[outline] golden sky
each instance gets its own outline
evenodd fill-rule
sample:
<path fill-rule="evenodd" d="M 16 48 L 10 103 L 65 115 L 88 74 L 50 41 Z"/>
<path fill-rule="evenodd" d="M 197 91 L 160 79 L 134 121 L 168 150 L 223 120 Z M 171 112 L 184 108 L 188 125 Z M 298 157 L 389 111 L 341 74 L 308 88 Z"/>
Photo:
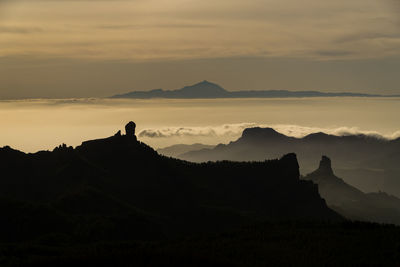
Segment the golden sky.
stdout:
<path fill-rule="evenodd" d="M 0 98 L 43 97 L 105 96 L 131 89 L 175 88 L 206 79 L 219 83 L 228 90 L 265 89 L 356 91 L 383 93 L 400 93 L 398 86 L 400 80 L 393 69 L 398 69 L 400 52 L 400 28 L 398 0 L 340 0 L 332 1 L 308 0 L 120 0 L 0 0 Z M 123 68 L 131 70 L 131 74 L 123 74 Z M 218 70 L 212 67 L 220 63 Z"/>

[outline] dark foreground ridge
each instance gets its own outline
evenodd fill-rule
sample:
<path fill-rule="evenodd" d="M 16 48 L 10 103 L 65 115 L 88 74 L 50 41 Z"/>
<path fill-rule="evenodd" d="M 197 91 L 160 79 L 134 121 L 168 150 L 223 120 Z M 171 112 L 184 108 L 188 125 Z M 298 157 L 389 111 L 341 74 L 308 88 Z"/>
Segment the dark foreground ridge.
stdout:
<path fill-rule="evenodd" d="M 212 162 L 197 164 L 158 155 L 153 149 L 135 138 L 135 123 L 128 123 L 125 136 L 120 132 L 109 138 L 88 141 L 74 149 L 63 145 L 53 150 L 27 154 L 5 147 L 0 149 L 0 211 L 3 218 L 0 222 L 0 266 L 166 266 L 263 266 L 267 263 L 305 263 L 312 249 L 319 247 L 318 253 L 313 260 L 317 263 L 327 262 L 325 256 L 333 253 L 320 248 L 322 243 L 329 250 L 343 240 L 350 245 L 359 242 L 345 239 L 355 230 L 364 241 L 367 231 L 374 242 L 381 244 L 383 239 L 388 245 L 379 249 L 390 249 L 374 255 L 386 255 L 371 258 L 372 242 L 363 242 L 368 256 L 364 258 L 367 263 L 395 261 L 398 252 L 391 238 L 400 237 L 398 227 L 346 222 L 343 217 L 330 209 L 319 195 L 317 187 L 312 181 L 299 180 L 299 167 L 295 154 L 287 154 L 280 159 L 257 162 Z M 363 255 L 359 246 L 354 246 L 356 255 Z M 329 240 L 335 233 L 339 234 L 338 239 Z M 349 255 L 345 255 L 336 259 L 345 260 Z M 315 243 L 304 246 L 312 238 Z M 294 257 L 288 258 L 290 252 Z"/>
<path fill-rule="evenodd" d="M 330 93 L 315 91 L 298 91 L 276 90 L 260 90 L 256 91 L 252 90 L 240 91 L 227 91 L 217 84 L 206 81 L 204 81 L 190 86 L 186 86 L 180 89 L 172 90 L 155 89 L 148 91 L 133 91 L 128 93 L 111 96 L 111 98 L 133 98 L 140 99 L 159 98 L 182 99 L 190 99 L 203 98 L 207 99 L 218 98 L 277 98 L 300 97 L 399 97 L 399 95 L 383 95 L 375 94 L 353 93 L 348 92 Z"/>
<path fill-rule="evenodd" d="M 78 227 L 89 233 L 82 233 L 81 238 L 94 239 L 109 237 L 120 238 L 129 233 L 133 236 L 168 236 L 191 232 L 214 231 L 248 222 L 290 220 L 305 220 L 338 221 L 341 217 L 327 207 L 324 200 L 320 197 L 316 186 L 312 182 L 299 180 L 299 168 L 295 154 L 287 154 L 280 159 L 260 162 L 223 162 L 196 164 L 158 155 L 153 149 L 136 139 L 134 122 L 130 122 L 126 127 L 126 135 L 117 134 L 108 138 L 83 142 L 81 146 L 74 148 L 63 145 L 50 152 L 44 151 L 33 154 L 25 154 L 7 147 L 0 149 L 0 161 L 2 173 L 0 181 L 0 192 L 3 204 L 3 214 L 7 214 L 16 221 L 0 228 L 5 231 L 1 237 L 11 240 L 34 238 L 44 234 L 54 233 L 70 235 Z M 42 212 L 44 216 L 35 216 L 34 209 Z M 101 226 L 91 227 L 99 220 Z M 28 213 L 22 212 L 26 208 Z M 7 210 L 12 205 L 13 209 Z"/>

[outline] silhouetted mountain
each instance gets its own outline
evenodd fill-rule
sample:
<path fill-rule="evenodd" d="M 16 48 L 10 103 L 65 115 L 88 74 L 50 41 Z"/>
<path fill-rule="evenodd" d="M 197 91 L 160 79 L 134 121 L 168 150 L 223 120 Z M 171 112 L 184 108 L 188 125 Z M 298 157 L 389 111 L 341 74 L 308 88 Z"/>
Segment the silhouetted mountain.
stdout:
<path fill-rule="evenodd" d="M 276 98 L 299 97 L 397 97 L 400 95 L 383 95 L 375 94 L 353 93 L 346 92 L 336 93 L 328 93 L 316 91 L 299 91 L 277 90 L 262 90 L 256 91 L 252 90 L 240 91 L 227 91 L 218 85 L 207 81 L 203 81 L 194 85 L 174 90 L 170 90 L 156 89 L 148 91 L 133 91 L 128 93 L 111 96 L 111 98 L 136 98 L 140 99 L 153 98 L 175 98 L 179 99 L 204 98 Z"/>
<path fill-rule="evenodd" d="M 195 162 L 202 162 L 222 160 L 245 161 L 263 160 L 267 158 L 275 158 L 287 153 L 293 152 L 297 154 L 302 173 L 310 173 L 314 168 L 314 163 L 318 161 L 321 155 L 328 154 L 335 162 L 335 171 L 349 183 L 366 192 L 372 192 L 380 190 L 399 196 L 400 196 L 400 164 L 400 139 L 392 140 L 387 140 L 382 138 L 364 135 L 356 135 L 336 136 L 323 133 L 316 133 L 300 138 L 291 137 L 281 134 L 270 128 L 250 128 L 245 129 L 241 137 L 237 140 L 225 145 L 223 144 L 218 145 L 214 148 L 188 152 L 178 156 L 182 159 Z"/>
<path fill-rule="evenodd" d="M 323 155 L 318 169 L 304 177 L 304 179 L 313 181 L 318 185 L 319 191 L 322 197 L 326 200 L 328 205 L 335 210 L 348 218 L 357 220 L 378 222 L 383 223 L 389 223 L 400 224 L 400 199 L 382 192 L 366 194 L 352 186 L 349 185 L 339 178 L 334 175 L 331 165 L 331 160 L 327 157 Z"/>
<path fill-rule="evenodd" d="M 295 154 L 288 154 L 277 160 L 247 163 L 221 162 L 201 164 L 192 163 L 162 156 L 145 144 L 137 141 L 135 134 L 135 125 L 132 121 L 126 128 L 126 135 L 117 134 L 109 138 L 87 141 L 75 148 L 62 145 L 51 152 L 45 151 L 32 154 L 26 154 L 7 147 L 0 149 L 0 167 L 1 171 L 0 188 L 0 204 L 2 216 L 10 219 L 6 222 L 2 221 L 0 238 L 11 240 L 20 240 L 26 238 L 37 238 L 50 233 L 83 240 L 120 240 L 135 238 L 151 238 L 207 231 L 215 231 L 253 222 L 285 220 L 342 220 L 341 216 L 329 209 L 318 193 L 317 187 L 311 182 L 299 180 L 299 168 Z M 49 223 L 52 227 L 46 228 Z"/>
<path fill-rule="evenodd" d="M 207 81 L 204 81 L 191 86 L 186 86 L 180 89 L 166 91 L 162 89 L 157 89 L 149 91 L 136 91 L 120 95 L 111 96 L 114 98 L 185 98 L 183 99 L 190 98 L 225 98 L 230 96 L 230 93 L 218 85 Z"/>
<path fill-rule="evenodd" d="M 211 145 L 206 145 L 197 143 L 195 144 L 188 145 L 184 144 L 179 144 L 157 149 L 157 152 L 162 155 L 171 157 L 175 157 L 175 158 L 182 154 L 192 151 L 197 150 L 213 148 L 215 146 Z"/>
<path fill-rule="evenodd" d="M 267 139 L 273 141 L 286 140 L 287 137 L 284 135 L 279 133 L 273 129 L 271 128 L 264 128 L 256 127 L 254 128 L 248 128 L 243 131 L 242 136 L 242 140 L 240 141 L 249 142 L 256 142 L 254 143 L 262 142 Z"/>
<path fill-rule="evenodd" d="M 112 137 L 84 142 L 76 148 L 61 145 L 53 150 L 27 154 L 5 147 L 0 149 L 0 215 L 0 266 L 77 266 L 200 266 L 337 265 L 397 265 L 400 261 L 399 247 L 400 227 L 347 221 L 327 207 L 325 201 L 319 196 L 317 185 L 310 181 L 300 179 L 296 155 L 292 153 L 275 160 L 255 162 L 213 162 L 198 164 L 161 156 L 150 147 L 135 138 L 135 123 L 129 123 L 126 128 L 127 135 L 122 135 L 120 131 Z M 383 199 L 379 194 L 370 194 L 370 198 Z M 269 130 L 267 134 L 281 138 L 279 134 Z M 328 164 L 321 164 L 321 171 L 326 172 Z"/>

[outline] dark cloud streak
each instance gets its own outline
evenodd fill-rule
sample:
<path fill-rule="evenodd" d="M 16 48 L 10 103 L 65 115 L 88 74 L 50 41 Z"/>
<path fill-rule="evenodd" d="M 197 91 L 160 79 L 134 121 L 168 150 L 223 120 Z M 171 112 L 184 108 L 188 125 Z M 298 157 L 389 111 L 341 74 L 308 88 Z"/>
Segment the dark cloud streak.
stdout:
<path fill-rule="evenodd" d="M 383 39 L 400 39 L 400 33 L 398 34 L 393 34 L 375 33 L 358 33 L 356 34 L 343 36 L 343 37 L 337 39 L 336 42 L 339 43 L 353 42 L 366 40 Z"/>
<path fill-rule="evenodd" d="M 352 55 L 356 54 L 352 51 L 336 50 L 319 50 L 321 51 L 316 51 L 316 54 L 320 56 L 333 57 L 340 57 Z"/>
<path fill-rule="evenodd" d="M 134 29 L 153 28 L 211 28 L 216 27 L 216 25 L 208 24 L 194 24 L 179 23 L 175 24 L 149 24 L 145 25 L 137 24 L 119 24 L 101 25 L 94 27 L 99 29 L 116 30 Z"/>
<path fill-rule="evenodd" d="M 4 33 L 19 34 L 29 34 L 43 32 L 43 30 L 42 28 L 32 27 L 26 27 L 8 26 L 0 26 L 0 33 Z"/>

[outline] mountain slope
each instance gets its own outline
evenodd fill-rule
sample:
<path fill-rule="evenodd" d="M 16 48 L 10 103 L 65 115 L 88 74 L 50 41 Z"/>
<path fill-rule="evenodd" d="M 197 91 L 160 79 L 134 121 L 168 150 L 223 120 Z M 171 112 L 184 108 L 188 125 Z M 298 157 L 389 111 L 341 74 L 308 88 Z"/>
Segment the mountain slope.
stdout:
<path fill-rule="evenodd" d="M 366 194 L 359 190 L 347 184 L 341 179 L 334 175 L 331 165 L 331 160 L 327 157 L 323 155 L 318 169 L 304 177 L 304 179 L 312 181 L 318 185 L 319 191 L 322 197 L 326 200 L 328 205 L 335 210 L 348 218 L 356 220 L 369 221 L 384 223 L 400 224 L 400 199 L 381 192 L 377 193 L 372 193 Z"/>
<path fill-rule="evenodd" d="M 242 136 L 237 140 L 225 145 L 221 144 L 212 149 L 203 149 L 199 151 L 192 151 L 179 155 L 179 158 L 190 161 L 197 162 L 203 162 L 221 160 L 248 161 L 255 160 L 263 160 L 267 158 L 275 158 L 287 153 L 293 152 L 297 154 L 302 173 L 310 173 L 314 168 L 314 163 L 318 161 L 321 155 L 328 154 L 335 162 L 335 171 L 341 176 L 345 178 L 347 182 L 366 192 L 372 192 L 380 190 L 400 196 L 400 166 L 396 163 L 400 161 L 400 139 L 390 140 L 364 135 L 358 135 L 336 136 L 323 133 L 317 133 L 311 134 L 302 138 L 296 138 L 283 135 L 270 128 L 249 128 L 244 130 Z"/>
<path fill-rule="evenodd" d="M 174 90 L 169 90 L 157 89 L 149 91 L 135 91 L 120 95 L 115 95 L 110 98 L 181 98 L 185 99 L 196 98 L 222 98 L 229 97 L 230 93 L 218 85 L 207 81 L 203 81 L 194 85 L 184 87 L 180 89 Z"/>
<path fill-rule="evenodd" d="M 41 219 L 39 212 L 16 213 L 0 203 L 2 215 L 13 220 L 13 225 L 24 227 L 27 231 L 40 235 L 57 233 L 71 238 L 124 240 L 124 234 L 131 239 L 134 237 L 171 236 L 204 231 L 216 231 L 252 222 L 286 220 L 342 220 L 342 217 L 327 207 L 325 201 L 319 196 L 315 183 L 299 180 L 299 167 L 295 154 L 287 154 L 280 159 L 260 162 L 221 162 L 202 164 L 191 163 L 161 156 L 146 144 L 139 142 L 134 134 L 134 124 L 130 123 L 126 135 L 117 134 L 108 138 L 88 141 L 74 149 L 63 145 L 50 152 L 40 152 L 33 154 L 26 154 L 7 148 L 0 149 L 0 168 L 2 172 L 0 180 L 0 196 L 4 203 L 16 202 L 18 207 L 42 206 L 53 213 Z M 48 232 L 44 229 L 36 231 L 37 226 L 47 224 L 46 218 L 52 216 L 60 221 L 59 225 L 67 225 Z M 30 226 L 25 224 L 26 216 L 36 222 Z M 3 220 L 2 231 L 7 231 L 11 228 Z"/>
<path fill-rule="evenodd" d="M 214 147 L 213 145 L 206 145 L 197 143 L 195 144 L 188 145 L 184 144 L 179 144 L 166 147 L 157 149 L 157 152 L 162 155 L 176 158 L 178 157 L 182 154 L 184 154 L 191 151 L 195 151 L 203 149 L 210 149 Z"/>

